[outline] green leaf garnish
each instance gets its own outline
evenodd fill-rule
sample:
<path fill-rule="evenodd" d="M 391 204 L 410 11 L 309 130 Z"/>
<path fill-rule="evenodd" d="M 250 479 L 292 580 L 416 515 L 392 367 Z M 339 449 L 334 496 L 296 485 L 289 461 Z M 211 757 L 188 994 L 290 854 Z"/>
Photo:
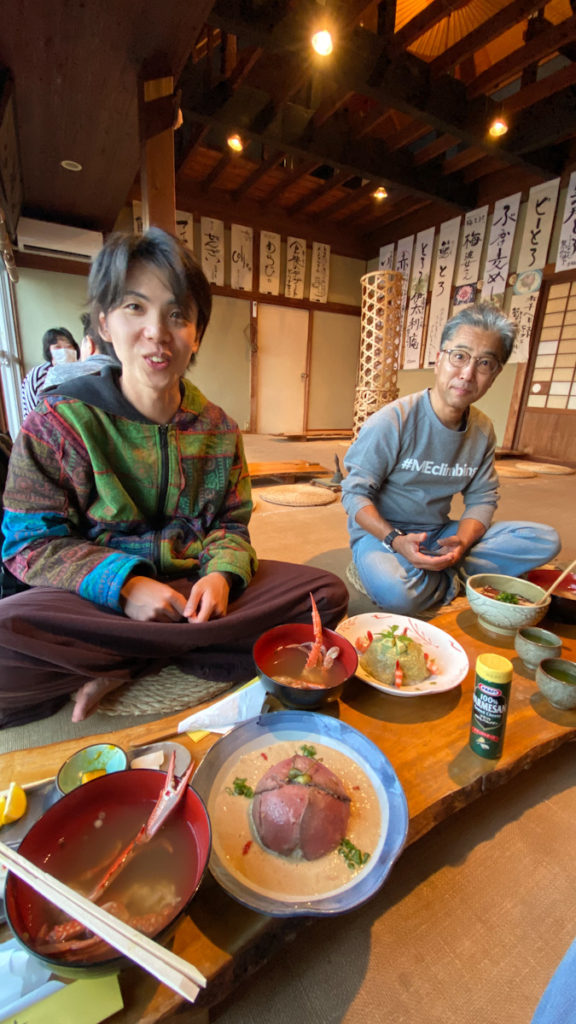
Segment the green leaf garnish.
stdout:
<path fill-rule="evenodd" d="M 233 782 L 232 788 L 230 787 L 226 787 L 226 792 L 230 795 L 244 796 L 248 798 L 252 798 L 254 794 L 253 788 L 246 784 L 246 778 L 242 778 L 236 777 Z"/>
<path fill-rule="evenodd" d="M 370 858 L 370 854 L 366 852 L 361 852 L 350 840 L 343 838 L 339 844 L 338 853 L 343 856 L 350 870 L 355 870 L 365 865 Z"/>
<path fill-rule="evenodd" d="M 301 754 L 306 757 L 315 758 L 317 752 L 315 747 L 310 745 L 304 744 L 300 748 Z"/>
<path fill-rule="evenodd" d="M 517 595 L 506 591 L 501 591 L 496 598 L 496 600 L 506 603 L 512 604 L 516 605 L 519 604 L 519 599 Z"/>

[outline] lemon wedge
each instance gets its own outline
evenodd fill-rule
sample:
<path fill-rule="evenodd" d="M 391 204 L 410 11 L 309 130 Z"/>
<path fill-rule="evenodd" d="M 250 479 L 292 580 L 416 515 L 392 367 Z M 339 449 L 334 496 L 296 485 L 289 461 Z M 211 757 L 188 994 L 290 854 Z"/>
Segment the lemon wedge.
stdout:
<path fill-rule="evenodd" d="M 10 783 L 8 790 L 3 791 L 0 795 L 0 801 L 4 801 L 3 807 L 0 805 L 2 812 L 2 824 L 6 825 L 16 821 L 23 817 L 27 808 L 27 799 L 25 791 L 15 783 Z"/>
<path fill-rule="evenodd" d="M 4 823 L 4 814 L 6 802 L 6 798 L 3 794 L 0 798 L 0 828 Z"/>

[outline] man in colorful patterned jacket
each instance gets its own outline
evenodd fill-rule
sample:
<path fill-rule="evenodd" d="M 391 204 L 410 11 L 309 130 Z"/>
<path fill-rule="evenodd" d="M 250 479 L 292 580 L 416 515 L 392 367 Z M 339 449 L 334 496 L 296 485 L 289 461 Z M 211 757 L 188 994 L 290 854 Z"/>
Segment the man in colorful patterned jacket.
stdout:
<path fill-rule="evenodd" d="M 190 674 L 213 682 L 215 692 L 253 675 L 252 644 L 263 631 L 283 621 L 310 621 L 310 592 L 315 596 L 325 626 L 333 626 L 346 611 L 347 590 L 337 576 L 309 567 L 257 560 L 247 529 L 252 507 L 249 477 L 238 425 L 183 376 L 199 348 L 211 311 L 210 286 L 190 253 L 177 240 L 156 228 L 141 236 L 113 235 L 97 258 L 90 274 L 91 314 L 104 339 L 111 342 L 122 366 L 59 385 L 27 418 L 14 445 L 4 497 L 4 560 L 13 574 L 32 588 L 0 602 L 0 726 L 47 716 L 76 692 L 75 721 L 94 711 L 103 695 L 121 684 L 171 664 Z"/>

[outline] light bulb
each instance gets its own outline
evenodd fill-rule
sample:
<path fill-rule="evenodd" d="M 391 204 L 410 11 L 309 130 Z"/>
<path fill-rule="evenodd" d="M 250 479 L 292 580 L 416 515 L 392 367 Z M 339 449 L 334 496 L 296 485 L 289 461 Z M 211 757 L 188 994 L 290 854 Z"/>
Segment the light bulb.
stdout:
<path fill-rule="evenodd" d="M 489 133 L 492 137 L 496 138 L 502 136 L 508 132 L 508 125 L 503 117 L 497 117 L 491 124 L 489 129 Z"/>
<path fill-rule="evenodd" d="M 313 49 L 321 56 L 327 56 L 333 51 L 333 42 L 331 34 L 328 30 L 320 30 L 313 35 L 311 41 Z"/>

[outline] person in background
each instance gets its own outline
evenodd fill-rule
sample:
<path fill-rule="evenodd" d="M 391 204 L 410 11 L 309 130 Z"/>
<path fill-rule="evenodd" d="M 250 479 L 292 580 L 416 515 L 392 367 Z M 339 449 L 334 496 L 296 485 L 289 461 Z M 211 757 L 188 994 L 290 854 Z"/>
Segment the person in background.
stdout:
<path fill-rule="evenodd" d="M 69 330 L 62 327 L 49 329 L 45 332 L 42 339 L 44 362 L 32 368 L 22 381 L 21 386 L 21 401 L 23 416 L 25 417 L 36 407 L 41 389 L 45 384 L 46 378 L 51 367 L 75 362 L 80 357 L 80 348 Z"/>
<path fill-rule="evenodd" d="M 50 367 L 45 380 L 42 391 L 55 386 L 66 380 L 87 374 L 97 373 L 107 366 L 118 366 L 119 363 L 114 351 L 113 345 L 102 338 L 97 329 L 92 327 L 89 313 L 82 313 L 81 320 L 83 334 L 80 346 L 80 360 L 73 363 L 67 363 Z"/>
<path fill-rule="evenodd" d="M 211 288 L 200 266 L 182 243 L 156 227 L 141 235 L 112 235 L 94 261 L 88 284 L 93 319 L 104 339 L 112 343 L 121 365 L 65 382 L 45 394 L 14 442 L 4 495 L 3 558 L 9 569 L 31 589 L 0 601 L 0 728 L 49 716 L 75 693 L 74 722 L 94 711 L 103 695 L 123 684 L 171 665 L 219 689 L 248 680 L 256 673 L 251 651 L 255 640 L 270 627 L 287 622 L 311 622 L 311 594 L 317 604 L 324 626 L 333 628 L 346 612 L 349 592 L 338 576 L 314 567 L 257 559 L 247 530 L 252 508 L 250 480 L 238 425 L 183 376 L 198 350 L 211 313 Z"/>
<path fill-rule="evenodd" d="M 472 404 L 482 398 L 497 378 L 512 351 L 516 326 L 496 307 L 485 304 L 460 310 L 444 327 L 435 366 L 434 387 L 396 400 L 369 417 L 345 457 L 346 476 L 342 484 L 342 500 L 348 515 L 348 526 L 355 566 L 368 595 L 382 609 L 400 614 L 419 615 L 453 599 L 458 593 L 461 578 L 489 571 L 518 577 L 553 558 L 561 548 L 557 532 L 547 525 L 521 521 L 491 523 L 499 498 L 498 479 L 494 463 L 496 438 L 491 420 Z M 461 495 L 465 507 L 459 519 L 450 519 L 450 505 L 455 495 Z"/>

